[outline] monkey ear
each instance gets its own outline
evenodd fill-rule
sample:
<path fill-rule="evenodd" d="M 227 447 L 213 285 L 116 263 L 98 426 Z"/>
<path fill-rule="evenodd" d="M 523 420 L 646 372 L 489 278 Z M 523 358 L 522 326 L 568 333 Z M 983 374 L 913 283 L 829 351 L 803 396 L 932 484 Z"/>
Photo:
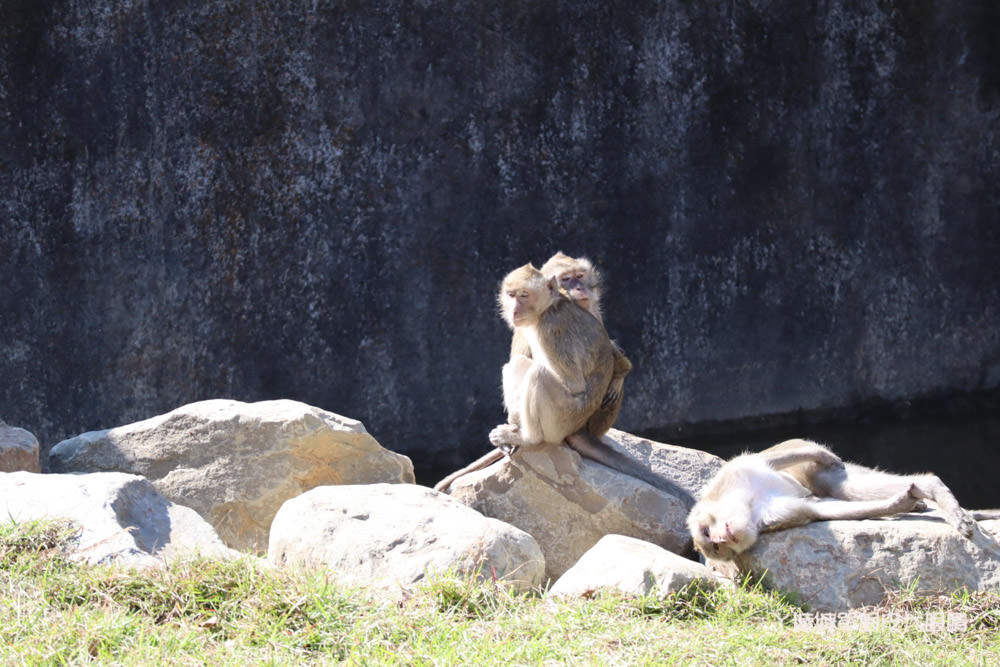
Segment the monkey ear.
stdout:
<path fill-rule="evenodd" d="M 548 287 L 550 292 L 558 291 L 559 287 L 558 278 L 554 276 L 548 280 Z"/>

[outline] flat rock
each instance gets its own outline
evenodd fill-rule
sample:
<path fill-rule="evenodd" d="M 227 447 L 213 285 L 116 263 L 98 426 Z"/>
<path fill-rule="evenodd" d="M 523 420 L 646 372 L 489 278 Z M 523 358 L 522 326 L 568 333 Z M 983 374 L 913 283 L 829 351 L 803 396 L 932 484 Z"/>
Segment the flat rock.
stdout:
<path fill-rule="evenodd" d="M 458 478 L 450 486 L 450 495 L 484 514 L 517 526 L 534 537 L 544 551 L 548 578 L 557 579 L 606 534 L 619 534 L 647 541 L 676 553 L 688 552 L 690 541 L 685 522 L 688 507 L 683 499 L 659 490 L 644 482 L 579 456 L 575 451 L 564 445 L 533 452 L 519 451 L 513 459 L 506 458 L 484 469 Z M 722 460 L 708 453 L 654 442 L 613 429 L 602 439 L 672 481 L 693 497 L 722 464 Z"/>
<path fill-rule="evenodd" d="M 963 538 L 941 518 L 929 512 L 876 520 L 819 522 L 800 527 L 763 535 L 755 546 L 741 558 L 740 568 L 758 574 L 766 573 L 771 584 L 782 590 L 796 592 L 813 611 L 840 611 L 880 603 L 888 592 L 914 586 L 917 594 L 948 594 L 960 588 L 972 590 L 1000 590 L 1000 547 L 994 539 L 1000 532 L 1000 520 L 980 521 L 980 532 L 971 540 Z"/>

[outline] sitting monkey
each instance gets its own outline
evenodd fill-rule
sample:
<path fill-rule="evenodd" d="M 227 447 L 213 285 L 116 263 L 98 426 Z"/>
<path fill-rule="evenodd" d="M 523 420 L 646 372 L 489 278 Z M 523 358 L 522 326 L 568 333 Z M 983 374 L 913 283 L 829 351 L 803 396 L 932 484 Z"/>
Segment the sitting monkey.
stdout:
<path fill-rule="evenodd" d="M 600 404 L 591 411 L 585 425 L 569 435 L 565 442 L 583 456 L 650 483 L 677 496 L 690 505 L 694 501 L 687 492 L 628 457 L 612 449 L 599 439 L 610 429 L 617 417 L 622 403 L 624 378 L 632 368 L 632 364 L 612 340 L 611 345 L 613 360 L 610 380 Z M 562 302 L 567 300 L 595 318 L 604 330 L 601 310 L 602 282 L 600 271 L 586 257 L 573 258 L 558 251 L 538 270 L 547 281 L 550 289 L 554 286 L 558 291 L 555 300 L 555 310 L 561 311 L 556 318 L 565 323 L 570 319 L 577 323 L 572 329 L 599 327 L 579 327 L 580 319 L 578 314 L 562 312 Z M 536 326 L 516 326 L 512 319 L 514 303 L 504 303 L 504 291 L 502 288 L 499 299 L 502 313 L 513 330 L 511 349 L 511 362 L 532 358 L 532 343 L 538 346 L 538 336 L 525 333 Z M 498 448 L 489 452 L 470 464 L 450 474 L 435 484 L 434 490 L 447 491 L 453 481 L 464 475 L 484 468 L 503 458 L 504 452 Z M 598 339 L 607 337 L 589 333 L 574 345 L 576 352 L 595 346 L 604 346 Z M 526 266 L 507 275 L 506 281 L 524 279 Z M 505 401 L 509 409 L 510 392 L 505 392 Z M 547 306 L 540 308 L 551 319 Z M 588 351 L 583 358 L 591 356 Z"/>
<path fill-rule="evenodd" d="M 700 499 L 689 513 L 688 526 L 696 549 L 710 559 L 726 561 L 732 560 L 755 544 L 759 534 L 823 520 L 876 518 L 911 511 L 924 499 L 935 502 L 947 521 L 964 537 L 971 538 L 975 525 L 973 517 L 960 507 L 950 490 L 934 475 L 896 475 L 842 461 L 826 447 L 807 440 L 795 439 L 783 442 L 759 453 L 741 455 L 726 463 L 706 486 Z"/>
<path fill-rule="evenodd" d="M 616 368 L 616 351 L 600 320 L 576 304 L 560 289 L 556 277 L 548 278 L 529 263 L 509 273 L 502 282 L 498 300 L 502 315 L 509 325 L 523 336 L 530 355 L 514 352 L 502 371 L 503 394 L 509 422 L 496 426 L 490 433 L 491 444 L 509 454 L 521 448 L 530 450 L 558 446 L 564 442 L 584 457 L 641 480 L 677 498 L 688 506 L 694 503 L 689 493 L 677 484 L 608 445 L 587 428 L 590 420 L 604 405 Z"/>

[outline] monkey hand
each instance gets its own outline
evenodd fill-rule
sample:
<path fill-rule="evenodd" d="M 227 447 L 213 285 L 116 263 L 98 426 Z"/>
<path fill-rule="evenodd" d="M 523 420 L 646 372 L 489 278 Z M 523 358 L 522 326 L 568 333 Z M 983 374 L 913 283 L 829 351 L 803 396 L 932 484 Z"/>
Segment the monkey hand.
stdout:
<path fill-rule="evenodd" d="M 620 402 L 622 394 L 624 382 L 621 380 L 613 380 L 609 386 L 600 406 L 602 409 L 606 409 Z"/>

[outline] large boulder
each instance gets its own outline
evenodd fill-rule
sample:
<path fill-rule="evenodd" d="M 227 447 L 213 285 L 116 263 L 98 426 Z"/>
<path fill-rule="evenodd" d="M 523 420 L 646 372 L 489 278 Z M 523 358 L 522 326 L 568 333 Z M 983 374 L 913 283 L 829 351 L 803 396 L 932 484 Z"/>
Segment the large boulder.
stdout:
<path fill-rule="evenodd" d="M 462 476 L 451 484 L 450 495 L 484 514 L 517 526 L 535 537 L 544 552 L 548 578 L 557 579 L 604 535 L 620 534 L 653 543 L 675 553 L 688 551 L 690 540 L 685 523 L 688 506 L 685 500 L 657 489 L 644 482 L 579 456 L 575 451 L 565 446 L 554 446 L 538 451 L 519 450 L 513 459 L 505 458 L 482 470 Z M 603 440 L 674 482 L 693 497 L 722 464 L 722 460 L 708 453 L 654 442 L 612 429 Z"/>
<path fill-rule="evenodd" d="M 163 415 L 121 427 L 87 433 L 58 443 L 49 454 L 49 468 L 55 472 L 121 471 L 146 476 L 166 498 L 195 509 L 216 528 L 221 538 L 232 548 L 260 553 L 267 549 L 268 528 L 282 502 L 312 488 L 324 485 L 414 481 L 410 458 L 383 449 L 359 422 L 290 399 L 250 403 L 219 399 L 190 404 Z"/>
<path fill-rule="evenodd" d="M 993 536 L 1000 534 L 1000 520 L 980 521 L 980 529 L 972 540 L 964 538 L 941 518 L 922 514 L 907 514 L 879 520 L 817 522 L 805 526 L 762 535 L 756 545 L 741 557 L 740 569 L 768 577 L 771 584 L 782 590 L 796 592 L 812 610 L 823 612 L 840 611 L 880 603 L 887 592 L 914 587 L 917 594 L 947 594 L 962 587 L 971 590 L 1000 590 L 1000 548 Z"/>
<path fill-rule="evenodd" d="M 159 566 L 167 560 L 198 555 L 212 557 L 230 557 L 239 554 L 224 545 L 210 525 L 193 510 L 168 501 L 143 477 L 121 473 L 101 473 L 74 475 L 17 472 L 0 474 L 0 520 L 19 522 L 48 519 L 66 519 L 78 526 L 79 532 L 72 544 L 71 557 L 91 564 L 108 563 L 131 567 Z"/>
<path fill-rule="evenodd" d="M 395 595 L 430 577 L 446 575 L 475 576 L 481 579 L 495 579 L 521 589 L 537 587 L 542 583 L 544 559 L 541 549 L 531 536 L 512 526 L 486 517 L 445 495 L 422 486 L 375 484 L 363 486 L 333 486 L 316 488 L 284 503 L 272 523 L 268 553 L 269 561 L 278 566 L 301 566 L 327 569 L 340 581 L 350 585 L 363 585 Z"/>
<path fill-rule="evenodd" d="M 547 594 L 554 596 L 589 597 L 603 590 L 614 590 L 628 595 L 639 596 L 654 594 L 662 595 L 675 592 L 696 581 L 707 587 L 728 583 L 728 580 L 716 574 L 706 566 L 668 551 L 648 542 L 620 535 L 606 535 L 583 555 L 579 561 L 557 580 Z"/>
<path fill-rule="evenodd" d="M 33 434 L 24 429 L 10 426 L 0 419 L 0 472 L 10 472 L 19 471 L 40 472 L 39 451 L 39 442 Z"/>

